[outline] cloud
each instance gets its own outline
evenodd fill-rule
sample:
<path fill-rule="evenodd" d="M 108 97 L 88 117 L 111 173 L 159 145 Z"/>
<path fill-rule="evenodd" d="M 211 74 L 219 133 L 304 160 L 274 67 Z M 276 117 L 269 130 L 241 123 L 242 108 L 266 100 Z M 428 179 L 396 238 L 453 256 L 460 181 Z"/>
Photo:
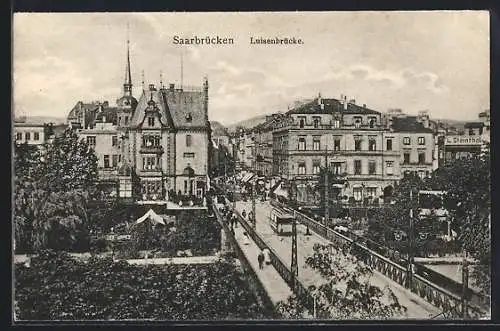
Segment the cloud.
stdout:
<path fill-rule="evenodd" d="M 184 52 L 183 84 L 200 84 L 202 76 L 207 75 L 210 83 L 210 119 L 230 122 L 263 113 L 284 110 L 296 100 L 314 97 L 320 92 L 326 97 L 337 98 L 345 94 L 382 111 L 390 107 L 409 109 L 429 108 L 435 117 L 445 117 L 449 113 L 464 119 L 476 118 L 476 111 L 489 107 L 489 63 L 487 18 L 468 21 L 469 13 L 454 14 L 452 21 L 447 13 L 422 14 L 372 13 L 299 13 L 276 14 L 272 13 L 205 14 L 187 13 L 153 13 L 107 14 L 15 14 L 14 26 L 14 103 L 32 113 L 52 113 L 56 108 L 64 117 L 69 107 L 79 100 L 114 100 L 120 96 L 124 69 L 126 26 L 130 22 L 132 72 L 135 94 L 140 93 L 141 69 L 145 71 L 146 83 L 157 83 L 162 69 L 164 82 L 180 83 L 180 53 Z M 235 36 L 236 44 L 230 47 L 184 46 L 174 45 L 169 39 L 174 35 L 189 36 L 211 34 Z M 277 33 L 301 37 L 306 43 L 299 47 L 257 47 L 248 45 L 248 35 L 271 36 Z"/>

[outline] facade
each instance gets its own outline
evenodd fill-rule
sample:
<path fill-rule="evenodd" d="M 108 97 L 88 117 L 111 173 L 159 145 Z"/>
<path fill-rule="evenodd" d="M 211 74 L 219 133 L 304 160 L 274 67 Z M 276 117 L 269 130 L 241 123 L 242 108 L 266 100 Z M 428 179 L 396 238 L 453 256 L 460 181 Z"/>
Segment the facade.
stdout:
<path fill-rule="evenodd" d="M 490 124 L 490 111 L 489 109 L 478 114 L 479 121 L 465 123 L 463 132 L 461 134 L 453 133 L 449 133 L 442 138 L 441 150 L 440 154 L 443 158 L 442 164 L 455 159 L 478 157 L 490 151 L 490 137 L 491 133 Z"/>
<path fill-rule="evenodd" d="M 210 126 L 208 120 L 208 81 L 205 79 L 202 87 L 177 88 L 172 84 L 167 88 L 161 84 L 158 89 L 151 83 L 146 91 L 144 88 L 138 101 L 133 97 L 129 53 L 127 46 L 127 54 L 123 94 L 116 102 L 116 107 L 110 107 L 108 102 L 77 103 L 69 113 L 67 122 L 93 147 L 98 159 L 99 177 L 101 181 L 109 184 L 108 192 L 113 196 L 117 190 L 120 198 L 134 198 L 146 201 L 167 200 L 169 195 L 176 194 L 201 198 L 206 190 L 209 167 L 209 156 Z M 140 188 L 140 196 L 132 197 L 132 176 L 137 181 Z"/>
<path fill-rule="evenodd" d="M 242 129 L 238 131 L 237 131 L 232 134 L 232 140 L 234 155 L 236 162 L 236 166 L 241 169 L 242 168 L 246 165 L 245 159 L 246 155 L 245 140 L 245 133 L 243 129 Z"/>
<path fill-rule="evenodd" d="M 324 99 L 320 96 L 314 100 L 289 110 L 286 115 L 286 119 L 277 124 L 273 132 L 273 172 L 290 182 L 292 187 L 296 187 L 295 199 L 300 203 L 312 203 L 316 199 L 314 191 L 319 182 L 318 174 L 321 168 L 327 166 L 338 176 L 338 181 L 332 189 L 336 190 L 339 197 L 352 201 L 374 201 L 391 195 L 394 186 L 401 177 L 399 143 L 398 136 L 385 128 L 381 120 L 381 113 L 356 104 L 352 101 L 348 102 L 346 96 L 339 99 Z"/>
<path fill-rule="evenodd" d="M 26 143 L 30 145 L 35 145 L 40 146 L 47 142 L 48 137 L 47 132 L 47 125 L 43 124 L 33 123 L 29 123 L 22 121 L 14 121 L 14 139 L 16 144 L 21 144 Z"/>
<path fill-rule="evenodd" d="M 273 130 L 275 125 L 284 119 L 284 115 L 280 113 L 270 115 L 266 116 L 265 122 L 261 123 L 250 130 L 252 135 L 255 154 L 255 163 L 251 166 L 259 176 L 270 177 L 273 173 Z"/>
<path fill-rule="evenodd" d="M 140 179 L 144 200 L 165 198 L 167 192 L 180 192 L 185 195 L 192 195 L 201 196 L 205 192 L 208 168 L 209 129 L 208 116 L 208 81 L 205 80 L 203 88 L 175 89 L 174 84 L 170 84 L 168 89 L 162 87 L 158 90 L 151 84 L 148 92 L 144 91 L 133 114 L 129 128 L 122 145 L 122 151 L 127 161 L 136 172 Z"/>
<path fill-rule="evenodd" d="M 429 176 L 437 168 L 437 164 L 435 163 L 436 155 L 434 132 L 429 126 L 428 116 L 423 119 L 413 116 L 406 117 L 394 118 L 392 121 L 391 131 L 397 137 L 398 143 L 397 149 L 401 151 L 400 162 L 400 166 L 402 174 L 413 173 L 417 174 L 422 179 Z"/>
<path fill-rule="evenodd" d="M 254 167 L 254 160 L 256 151 L 255 148 L 255 134 L 252 130 L 248 130 L 244 132 L 242 144 L 243 146 L 243 164 L 245 168 L 249 169 L 253 169 Z"/>

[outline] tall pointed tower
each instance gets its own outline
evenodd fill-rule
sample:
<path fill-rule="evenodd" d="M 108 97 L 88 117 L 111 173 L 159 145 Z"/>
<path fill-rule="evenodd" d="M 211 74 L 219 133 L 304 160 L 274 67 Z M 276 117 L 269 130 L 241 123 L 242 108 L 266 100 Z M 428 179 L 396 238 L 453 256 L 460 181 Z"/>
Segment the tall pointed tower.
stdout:
<path fill-rule="evenodd" d="M 137 100 L 133 97 L 132 92 L 132 87 L 133 87 L 131 75 L 130 54 L 130 40 L 128 30 L 128 25 L 127 27 L 127 40 L 126 44 L 127 44 L 126 56 L 125 77 L 123 87 L 123 96 L 117 100 L 117 104 L 118 108 L 126 110 L 134 111 L 137 105 Z"/>

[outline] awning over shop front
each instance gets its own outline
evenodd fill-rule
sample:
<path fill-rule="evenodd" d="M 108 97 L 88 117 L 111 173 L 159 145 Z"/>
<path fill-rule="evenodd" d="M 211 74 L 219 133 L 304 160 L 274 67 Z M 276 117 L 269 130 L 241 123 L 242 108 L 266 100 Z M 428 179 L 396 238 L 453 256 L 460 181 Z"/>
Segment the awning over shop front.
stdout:
<path fill-rule="evenodd" d="M 249 181 L 254 177 L 254 174 L 253 173 L 249 173 L 245 175 L 241 180 L 241 182 L 245 183 Z"/>
<path fill-rule="evenodd" d="M 288 199 L 288 191 L 284 189 L 283 190 L 282 183 L 281 183 L 273 190 L 275 191 L 271 192 L 278 196 L 281 196 L 287 199 Z"/>

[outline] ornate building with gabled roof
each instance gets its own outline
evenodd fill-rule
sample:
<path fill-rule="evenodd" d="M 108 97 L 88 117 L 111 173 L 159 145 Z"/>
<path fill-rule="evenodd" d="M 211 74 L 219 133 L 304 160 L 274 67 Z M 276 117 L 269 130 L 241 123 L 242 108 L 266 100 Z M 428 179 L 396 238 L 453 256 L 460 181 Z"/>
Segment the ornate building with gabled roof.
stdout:
<path fill-rule="evenodd" d="M 207 185 L 209 129 L 208 114 L 208 82 L 206 78 L 202 88 L 175 88 L 174 84 L 170 84 L 169 88 L 161 87 L 157 89 L 154 85 L 150 85 L 148 91 L 144 91 L 130 121 L 126 138 L 122 147 L 122 154 L 126 156 L 126 161 L 130 163 L 141 180 L 142 193 L 145 200 L 163 198 L 170 193 L 180 193 L 186 195 L 203 196 Z"/>
<path fill-rule="evenodd" d="M 208 119 L 208 81 L 205 77 L 202 87 L 185 87 L 177 88 L 171 83 L 167 89 L 162 84 L 158 89 L 152 83 L 147 90 L 143 90 L 138 102 L 133 96 L 133 89 L 130 60 L 129 42 L 127 39 L 127 51 L 123 94 L 116 102 L 116 107 L 110 107 L 108 102 L 94 102 L 90 103 L 78 102 L 68 115 L 68 124 L 77 130 L 78 134 L 89 142 L 98 157 L 99 178 L 108 185 L 106 190 L 111 197 L 131 198 L 146 201 L 164 201 L 174 195 L 178 195 L 200 198 L 204 196 L 207 185 L 209 166 L 209 148 L 210 126 Z M 140 192 L 138 196 L 134 196 L 132 188 L 132 176 L 136 179 Z"/>

